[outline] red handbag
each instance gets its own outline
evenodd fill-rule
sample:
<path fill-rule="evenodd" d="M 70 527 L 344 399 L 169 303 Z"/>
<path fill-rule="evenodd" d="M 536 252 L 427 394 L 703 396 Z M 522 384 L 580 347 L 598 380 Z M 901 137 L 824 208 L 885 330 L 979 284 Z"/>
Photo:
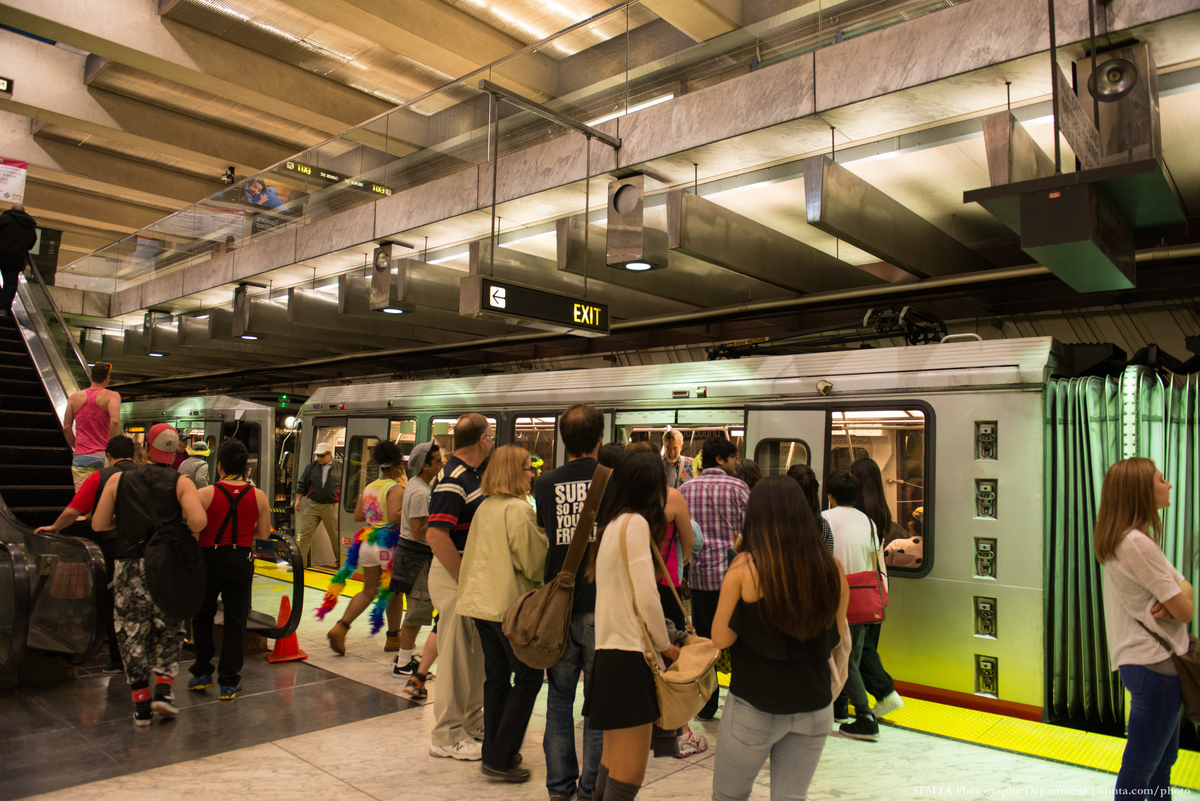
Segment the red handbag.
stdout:
<path fill-rule="evenodd" d="M 875 547 L 876 537 L 875 527 L 872 522 L 872 535 L 873 557 L 875 564 L 874 569 L 846 575 L 850 592 L 847 614 L 847 622 L 853 625 L 857 624 L 880 623 L 884 620 L 886 608 L 889 602 L 886 587 L 883 580 L 878 551 Z"/>

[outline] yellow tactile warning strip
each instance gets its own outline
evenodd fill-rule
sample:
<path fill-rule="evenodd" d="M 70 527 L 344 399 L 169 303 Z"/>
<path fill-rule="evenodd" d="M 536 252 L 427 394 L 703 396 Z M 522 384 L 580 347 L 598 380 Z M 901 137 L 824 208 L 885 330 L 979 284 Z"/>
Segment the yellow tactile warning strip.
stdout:
<path fill-rule="evenodd" d="M 884 722 L 900 727 L 1013 752 L 1114 773 L 1118 772 L 1125 743 L 1121 738 L 1086 732 L 910 698 L 905 698 L 905 707 L 885 717 Z M 1200 790 L 1200 753 L 1181 750 L 1172 774 L 1172 785 Z"/>
<path fill-rule="evenodd" d="M 1114 773 L 1118 772 L 1125 741 L 1120 738 L 1086 732 L 906 697 L 904 708 L 886 716 L 884 722 L 898 727 L 1027 755 Z M 1171 784 L 1200 791 L 1200 753 L 1181 750 L 1172 773 Z M 304 586 L 325 592 L 333 576 L 325 571 L 305 570 Z M 255 571 L 260 575 L 291 583 L 293 576 L 259 561 Z M 349 580 L 343 594 L 350 596 L 362 590 L 362 582 Z M 729 675 L 718 672 L 720 686 L 728 687 Z"/>
<path fill-rule="evenodd" d="M 309 588 L 317 589 L 323 593 L 327 590 L 332 578 L 331 574 L 321 571 L 305 570 L 304 577 L 304 585 Z M 290 584 L 293 580 L 292 574 L 273 567 L 268 567 L 266 562 L 258 561 L 256 565 L 256 573 L 263 576 L 284 581 Z M 351 579 L 347 581 L 342 595 L 350 597 L 363 590 L 362 582 Z"/>

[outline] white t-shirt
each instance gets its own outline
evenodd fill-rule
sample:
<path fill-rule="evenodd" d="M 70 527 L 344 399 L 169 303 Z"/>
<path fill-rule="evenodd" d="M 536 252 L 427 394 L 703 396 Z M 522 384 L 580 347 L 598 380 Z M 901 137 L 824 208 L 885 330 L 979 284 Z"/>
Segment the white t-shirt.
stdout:
<path fill-rule="evenodd" d="M 428 517 L 431 492 L 429 485 L 418 476 L 411 479 L 406 486 L 402 505 L 401 538 L 411 541 L 415 541 L 410 522 L 412 518 Z"/>
<path fill-rule="evenodd" d="M 1137 621 L 1144 623 L 1174 647 L 1177 655 L 1185 654 L 1189 646 L 1187 625 L 1177 620 L 1155 620 L 1149 610 L 1155 603 L 1168 600 L 1180 593 L 1179 582 L 1184 581 L 1184 576 L 1170 564 L 1161 550 L 1146 534 L 1136 529 L 1129 532 L 1118 546 L 1114 557 L 1103 566 L 1104 603 L 1108 643 L 1112 665 L 1150 665 L 1164 661 L 1170 656 L 1154 638 Z"/>
<path fill-rule="evenodd" d="M 649 527 L 644 518 L 639 515 L 624 514 L 611 521 L 604 531 L 597 554 L 595 629 L 595 648 L 645 653 L 646 645 L 637 613 L 639 610 L 650 634 L 656 653 L 666 650 L 670 644 L 656 582 Z M 632 590 L 623 564 L 620 539 L 622 523 L 628 518 L 627 540 L 630 574 L 634 580 Z"/>
<path fill-rule="evenodd" d="M 822 512 L 833 533 L 835 558 L 841 563 L 844 572 L 848 575 L 874 569 L 876 563 L 872 553 L 879 544 L 878 535 L 873 535 L 873 526 L 869 518 L 863 513 L 851 506 L 838 506 Z"/>

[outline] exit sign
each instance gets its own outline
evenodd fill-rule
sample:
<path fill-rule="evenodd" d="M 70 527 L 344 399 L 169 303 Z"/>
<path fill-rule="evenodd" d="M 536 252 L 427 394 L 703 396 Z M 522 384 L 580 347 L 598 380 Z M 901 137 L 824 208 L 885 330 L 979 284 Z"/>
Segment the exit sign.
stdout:
<path fill-rule="evenodd" d="M 592 337 L 609 335 L 609 305 L 584 298 L 558 294 L 500 281 L 480 274 L 462 278 L 460 292 L 460 315 L 489 319 L 546 330 Z"/>

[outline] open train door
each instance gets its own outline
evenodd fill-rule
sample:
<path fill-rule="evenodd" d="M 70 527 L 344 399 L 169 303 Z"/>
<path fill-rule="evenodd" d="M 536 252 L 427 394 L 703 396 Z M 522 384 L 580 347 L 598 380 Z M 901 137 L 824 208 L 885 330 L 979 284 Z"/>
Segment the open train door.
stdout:
<path fill-rule="evenodd" d="M 385 418 L 360 418 L 350 417 L 346 425 L 342 491 L 338 515 L 341 557 L 343 561 L 355 534 L 363 525 L 354 520 L 355 501 L 367 485 L 378 478 L 378 464 L 372 459 L 373 449 L 377 444 L 389 438 L 389 420 Z"/>
<path fill-rule="evenodd" d="M 751 406 L 746 409 L 746 457 L 757 462 L 764 476 L 785 474 L 793 464 L 807 464 L 812 468 L 824 487 L 825 481 L 825 457 L 828 450 L 828 412 L 824 409 L 781 406 Z"/>

